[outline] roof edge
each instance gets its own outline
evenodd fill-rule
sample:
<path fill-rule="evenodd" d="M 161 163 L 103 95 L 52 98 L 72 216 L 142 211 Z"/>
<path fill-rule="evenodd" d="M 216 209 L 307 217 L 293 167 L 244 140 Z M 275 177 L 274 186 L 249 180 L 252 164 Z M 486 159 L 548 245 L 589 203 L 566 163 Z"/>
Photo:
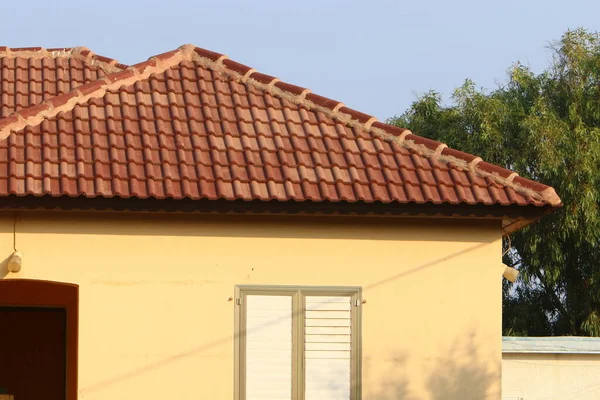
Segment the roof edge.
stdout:
<path fill-rule="evenodd" d="M 339 101 L 313 94 L 310 90 L 283 82 L 277 78 L 260 73 L 249 67 L 231 60 L 225 55 L 186 44 L 175 50 L 151 57 L 146 61 L 109 74 L 99 80 L 80 86 L 65 94 L 54 97 L 34 106 L 17 111 L 0 121 L 0 140 L 4 140 L 13 132 L 20 131 L 26 127 L 40 124 L 44 119 L 53 117 L 62 112 L 69 112 L 77 105 L 83 104 L 93 98 L 103 97 L 108 91 L 131 85 L 158 73 L 162 73 L 184 61 L 195 62 L 205 67 L 239 82 L 251 85 L 262 91 L 267 91 L 274 95 L 311 110 L 318 111 L 348 126 L 366 131 L 385 141 L 393 142 L 424 157 L 436 159 L 443 163 L 451 163 L 454 167 L 464 171 L 469 171 L 482 178 L 487 178 L 502 186 L 511 188 L 518 193 L 532 198 L 545 205 L 561 208 L 562 202 L 552 187 L 521 177 L 515 172 L 485 162 L 479 157 L 448 148 L 446 144 L 415 135 L 411 131 L 380 122 L 374 117 L 349 108 Z M 74 48 L 79 50 L 70 49 L 71 53 L 90 58 L 91 51 L 83 48 Z M 18 51 L 33 51 L 20 49 Z"/>
<path fill-rule="evenodd" d="M 588 337 L 570 337 L 503 337 L 502 344 L 502 350 L 503 354 L 520 353 L 555 354 L 600 354 L 600 338 Z"/>
<path fill-rule="evenodd" d="M 14 211 L 19 210 L 99 210 L 137 212 L 141 211 L 156 212 L 213 213 L 234 213 L 298 215 L 374 216 L 412 218 L 473 219 L 484 220 L 506 220 L 511 221 L 536 219 L 549 206 L 539 207 L 531 204 L 523 206 L 516 205 L 452 203 L 402 203 L 366 202 L 294 200 L 279 201 L 274 199 L 266 201 L 258 199 L 250 200 L 240 199 L 230 200 L 225 198 L 211 199 L 207 198 L 195 199 L 187 197 L 178 199 L 150 197 L 146 198 L 113 196 L 109 197 L 97 196 L 93 197 L 64 195 L 54 196 L 49 194 L 39 195 L 30 194 L 24 195 L 9 194 L 5 197 L 0 197 L 0 210 Z"/>
<path fill-rule="evenodd" d="M 128 67 L 127 65 L 119 63 L 116 59 L 98 55 L 86 47 L 80 46 L 76 47 L 56 48 L 32 47 L 12 48 L 4 46 L 0 46 L 0 57 L 14 58 L 19 57 L 31 59 L 55 58 L 64 57 L 71 58 L 86 62 L 92 66 L 100 68 L 107 74 L 119 71 Z"/>

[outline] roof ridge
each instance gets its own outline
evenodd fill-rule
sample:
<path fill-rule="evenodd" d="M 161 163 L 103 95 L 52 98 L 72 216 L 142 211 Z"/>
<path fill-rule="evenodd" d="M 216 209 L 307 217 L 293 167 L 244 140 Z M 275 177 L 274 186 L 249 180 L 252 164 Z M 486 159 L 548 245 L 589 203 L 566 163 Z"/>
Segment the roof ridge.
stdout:
<path fill-rule="evenodd" d="M 469 171 L 482 178 L 487 178 L 500 185 L 511 188 L 517 192 L 556 207 L 562 206 L 562 202 L 552 187 L 520 177 L 516 172 L 485 162 L 479 157 L 449 148 L 443 143 L 413 134 L 410 130 L 396 127 L 380 122 L 373 116 L 356 111 L 335 100 L 314 94 L 309 89 L 282 82 L 278 78 L 260 73 L 254 69 L 231 60 L 227 56 L 187 44 L 175 50 L 151 57 L 146 61 L 109 74 L 98 80 L 78 87 L 69 92 L 47 100 L 39 104 L 16 112 L 0 121 L 0 140 L 4 140 L 13 132 L 40 123 L 46 118 L 51 118 L 62 112 L 70 111 L 77 105 L 86 103 L 89 99 L 102 97 L 109 91 L 143 80 L 156 73 L 162 73 L 184 61 L 192 61 L 216 72 L 221 73 L 241 83 L 248 84 L 311 110 L 322 112 L 348 126 L 364 130 L 383 140 L 394 143 L 427 158 L 432 158 L 443 163 L 451 163 L 460 170 Z M 74 53 L 89 57 L 91 52 L 84 48 Z"/>
<path fill-rule="evenodd" d="M 12 48 L 5 46 L 0 46 L 0 58 L 5 57 L 12 58 L 19 57 L 35 59 L 49 58 L 68 57 L 87 62 L 88 64 L 101 69 L 107 74 L 119 71 L 128 67 L 127 65 L 119 63 L 116 59 L 98 55 L 86 47 L 81 46 L 69 48 L 51 48 L 47 49 L 43 47 L 30 47 Z"/>

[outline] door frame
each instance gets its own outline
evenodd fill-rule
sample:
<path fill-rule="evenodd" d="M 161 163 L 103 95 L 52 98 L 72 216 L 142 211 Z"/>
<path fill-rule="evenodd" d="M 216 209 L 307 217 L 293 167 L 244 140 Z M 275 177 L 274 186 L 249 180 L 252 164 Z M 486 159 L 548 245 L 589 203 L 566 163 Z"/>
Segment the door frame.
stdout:
<path fill-rule="evenodd" d="M 77 400 L 78 394 L 78 322 L 79 300 L 79 285 L 51 281 L 20 279 L 2 279 L 0 283 L 0 307 L 48 307 L 65 309 L 66 313 L 66 380 L 65 384 L 66 394 L 66 400 Z"/>

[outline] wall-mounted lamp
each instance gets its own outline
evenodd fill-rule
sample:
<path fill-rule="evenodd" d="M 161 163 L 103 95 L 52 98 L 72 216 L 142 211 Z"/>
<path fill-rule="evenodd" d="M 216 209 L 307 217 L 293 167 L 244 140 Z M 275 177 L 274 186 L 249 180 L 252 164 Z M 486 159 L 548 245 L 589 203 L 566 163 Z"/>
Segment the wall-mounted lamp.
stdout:
<path fill-rule="evenodd" d="M 15 251 L 11 256 L 8 261 L 8 265 L 7 266 L 9 271 L 13 273 L 16 273 L 20 271 L 22 266 L 22 255 L 19 251 Z"/>
<path fill-rule="evenodd" d="M 509 281 L 513 283 L 514 283 L 519 275 L 519 271 L 518 270 L 503 263 L 502 266 L 503 271 L 502 276 Z"/>
<path fill-rule="evenodd" d="M 502 264 L 502 276 L 506 279 L 512 283 L 514 283 L 519 275 L 519 271 L 514 268 L 503 263 Z M 506 236 L 508 243 L 506 250 L 503 252 L 502 257 L 503 257 L 511 250 L 512 246 L 512 244 L 510 236 Z"/>

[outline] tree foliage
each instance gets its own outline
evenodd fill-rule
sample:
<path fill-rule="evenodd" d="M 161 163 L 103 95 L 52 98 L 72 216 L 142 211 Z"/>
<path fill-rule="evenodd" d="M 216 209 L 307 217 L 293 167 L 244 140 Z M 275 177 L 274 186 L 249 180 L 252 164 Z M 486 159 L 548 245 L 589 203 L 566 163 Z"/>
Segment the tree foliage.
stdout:
<path fill-rule="evenodd" d="M 600 336 L 600 209 L 600 34 L 580 29 L 566 32 L 561 39 L 550 46 L 552 57 L 549 67 L 537 75 L 528 67 L 518 63 L 509 68 L 507 81 L 492 91 L 479 90 L 470 79 L 454 92 L 451 105 L 444 105 L 439 94 L 432 91 L 419 98 L 402 116 L 391 119 L 391 123 L 408 128 L 420 135 L 441 141 L 454 148 L 479 155 L 485 160 L 515 170 L 521 175 L 553 186 L 563 201 L 565 207 L 512 235 L 512 249 L 505 257 L 505 262 L 518 268 L 522 278 L 517 285 L 504 284 L 503 324 L 505 335 L 581 335 Z"/>

